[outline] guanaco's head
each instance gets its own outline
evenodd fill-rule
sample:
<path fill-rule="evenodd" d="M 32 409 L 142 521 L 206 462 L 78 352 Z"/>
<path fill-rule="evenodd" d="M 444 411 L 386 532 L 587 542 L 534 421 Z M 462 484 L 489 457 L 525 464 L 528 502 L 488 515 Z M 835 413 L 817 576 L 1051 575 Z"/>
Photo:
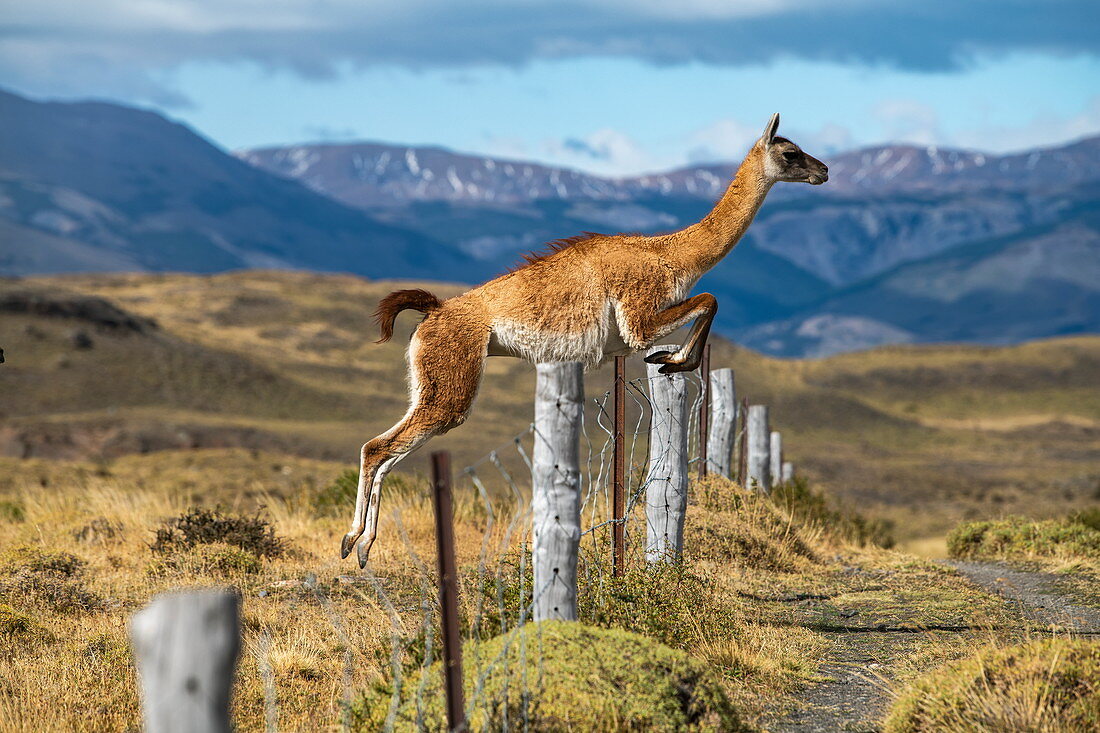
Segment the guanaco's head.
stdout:
<path fill-rule="evenodd" d="M 764 166 L 765 174 L 774 181 L 793 182 L 804 182 L 813 185 L 820 185 L 828 180 L 828 168 L 824 163 L 804 152 L 799 146 L 788 139 L 776 135 L 779 124 L 779 114 L 775 113 L 770 119 L 758 144 L 764 157 Z"/>

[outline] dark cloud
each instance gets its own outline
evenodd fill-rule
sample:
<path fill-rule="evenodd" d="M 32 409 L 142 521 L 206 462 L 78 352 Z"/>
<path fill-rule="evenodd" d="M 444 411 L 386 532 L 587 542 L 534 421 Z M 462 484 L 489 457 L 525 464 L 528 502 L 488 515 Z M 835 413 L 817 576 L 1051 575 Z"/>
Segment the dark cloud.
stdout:
<path fill-rule="evenodd" d="M 51 26 L 52 19 L 20 21 L 18 8 L 0 29 L 0 71 L 12 85 L 28 87 L 36 82 L 62 88 L 72 85 L 66 75 L 91 65 L 117 86 L 148 84 L 148 74 L 193 60 L 220 61 L 249 60 L 269 68 L 290 69 L 308 78 L 331 77 L 342 64 L 395 64 L 416 69 L 484 64 L 522 65 L 535 60 L 591 56 L 636 58 L 659 64 L 698 62 L 720 65 L 760 64 L 784 57 L 935 72 L 962 69 L 981 57 L 1017 52 L 1100 54 L 1100 3 L 1095 0 L 972 0 L 814 1 L 794 4 L 747 6 L 746 16 L 728 17 L 704 1 L 656 12 L 654 2 L 636 6 L 623 2 L 510 3 L 482 2 L 421 2 L 416 13 L 395 11 L 384 14 L 363 3 L 333 3 L 319 6 L 303 1 L 300 9 L 292 3 L 278 3 L 279 10 L 291 9 L 285 23 L 273 23 L 260 14 L 253 23 L 234 15 L 224 23 L 186 24 L 177 29 L 165 22 L 146 25 L 115 7 L 120 22 L 101 21 L 82 25 L 69 17 L 64 27 Z M 191 0 L 190 11 L 217 17 L 234 3 Z M 95 12 L 97 7 L 73 2 L 72 15 Z"/>

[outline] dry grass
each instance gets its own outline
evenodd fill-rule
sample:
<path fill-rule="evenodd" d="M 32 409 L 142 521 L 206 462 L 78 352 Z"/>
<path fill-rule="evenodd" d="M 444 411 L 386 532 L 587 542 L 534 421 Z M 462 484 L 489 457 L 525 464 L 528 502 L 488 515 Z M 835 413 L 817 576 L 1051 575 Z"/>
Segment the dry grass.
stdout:
<path fill-rule="evenodd" d="M 1100 729 L 1100 642 L 1088 639 L 1063 639 L 1037 640 L 1018 646 L 991 645 L 968 657 L 934 670 L 898 694 L 886 721 L 885 730 L 889 733 L 996 733 L 1002 731 L 1018 731 L 1022 733 L 1074 733 Z"/>
<path fill-rule="evenodd" d="M 23 507 L 21 518 L 0 520 L 0 546 L 10 548 L 1 564 L 4 584 L 23 577 L 47 578 L 58 587 L 90 593 L 97 601 L 62 609 L 33 594 L 10 593 L 0 600 L 0 680 L 0 730 L 126 730 L 137 722 L 139 711 L 125 628 L 127 618 L 158 592 L 181 586 L 231 585 L 242 592 L 245 638 L 235 702 L 235 720 L 240 730 L 260 730 L 265 718 L 261 658 L 273 669 L 280 728 L 295 730 L 327 728 L 340 721 L 348 689 L 366 690 L 391 678 L 395 622 L 401 666 L 418 674 L 424 663 L 423 599 L 432 597 L 432 573 L 419 569 L 433 554 L 433 526 L 425 484 L 406 477 L 389 493 L 372 570 L 397 615 L 395 621 L 367 577 L 335 555 L 344 520 L 316 510 L 315 498 L 341 473 L 341 465 L 230 450 L 131 457 L 93 466 L 7 462 L 2 498 Z M 754 720 L 811 676 L 827 643 L 811 629 L 792 626 L 787 615 L 750 597 L 762 587 L 804 587 L 816 574 L 835 572 L 831 556 L 845 546 L 815 528 L 803 528 L 782 507 L 714 478 L 696 487 L 689 521 L 690 554 L 683 565 L 648 574 L 638 566 L 622 581 L 612 582 L 602 553 L 586 551 L 581 586 L 582 616 L 589 624 L 638 632 L 689 653 L 713 669 L 743 714 Z M 517 558 L 528 535 L 524 518 L 508 537 L 509 506 L 500 504 L 486 539 L 487 511 L 473 493 L 460 492 L 456 506 L 456 534 L 463 577 L 463 618 L 482 617 L 479 634 L 485 639 L 516 620 L 521 598 L 516 564 L 495 564 L 495 558 Z M 219 516 L 269 522 L 283 553 L 242 548 L 239 533 L 216 534 L 157 553 L 157 530 L 177 529 L 199 498 L 224 507 Z M 480 583 L 477 570 L 483 539 L 488 549 L 489 583 Z M 87 713 L 87 690 L 97 690 L 95 715 Z M 247 536 L 270 539 L 263 527 Z M 249 498 L 229 503 L 238 490 Z"/>

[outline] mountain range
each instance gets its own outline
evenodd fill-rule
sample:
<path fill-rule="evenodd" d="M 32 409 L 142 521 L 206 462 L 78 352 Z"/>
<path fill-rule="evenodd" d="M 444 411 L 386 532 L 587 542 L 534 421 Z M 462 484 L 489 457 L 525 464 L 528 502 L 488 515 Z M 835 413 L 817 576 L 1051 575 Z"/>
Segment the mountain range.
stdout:
<path fill-rule="evenodd" d="M 546 241 L 586 231 L 670 231 L 700 219 L 726 187 L 737 163 L 694 166 L 655 175 L 609 178 L 539 164 L 456 153 L 440 148 L 365 143 L 297 145 L 226 153 L 185 127 L 153 113 L 105 103 L 43 103 L 0 92 L 0 274 L 128 270 L 213 272 L 249 266 L 348 272 L 369 277 L 477 282 L 491 277 Z M 960 341 L 1001 343 L 1100 330 L 1100 136 L 1059 147 L 1007 155 L 896 145 L 839 154 L 828 159 L 831 179 L 824 187 L 777 185 L 743 242 L 698 285 L 720 297 L 717 331 L 770 354 L 815 357 L 885 343 Z"/>

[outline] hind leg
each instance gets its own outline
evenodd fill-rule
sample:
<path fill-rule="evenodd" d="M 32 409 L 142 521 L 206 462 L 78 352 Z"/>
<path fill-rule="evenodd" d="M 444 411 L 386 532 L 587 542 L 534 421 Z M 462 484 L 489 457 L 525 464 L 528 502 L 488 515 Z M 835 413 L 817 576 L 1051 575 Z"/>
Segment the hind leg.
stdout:
<path fill-rule="evenodd" d="M 353 522 L 341 545 L 341 555 L 346 558 L 354 546 L 361 568 L 365 565 L 376 534 L 382 481 L 395 464 L 436 435 L 444 433 L 464 422 L 472 406 L 479 386 L 488 338 L 488 328 L 470 329 L 464 338 L 438 319 L 430 317 L 419 326 L 409 346 L 411 402 L 408 412 L 396 426 L 364 445 L 361 454 L 360 476 Z"/>

